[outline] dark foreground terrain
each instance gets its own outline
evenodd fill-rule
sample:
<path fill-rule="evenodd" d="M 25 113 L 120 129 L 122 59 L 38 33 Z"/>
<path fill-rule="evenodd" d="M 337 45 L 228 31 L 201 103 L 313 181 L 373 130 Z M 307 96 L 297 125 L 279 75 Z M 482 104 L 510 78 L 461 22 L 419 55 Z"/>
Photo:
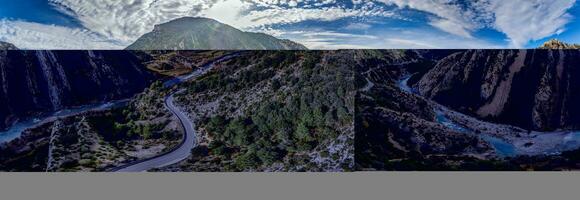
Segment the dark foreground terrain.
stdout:
<path fill-rule="evenodd" d="M 97 51 L 3 51 L 0 55 L 1 90 L 0 122 L 0 171 L 7 171 L 269 171 L 352 171 L 354 167 L 354 77 L 350 52 L 339 51 Z"/>
<path fill-rule="evenodd" d="M 580 62 L 580 50 L 348 50 L 326 51 L 6 51 L 0 51 L 0 171 L 342 171 L 365 170 L 574 170 L 579 168 L 580 116 L 580 72 L 576 67 Z"/>
<path fill-rule="evenodd" d="M 430 50 L 426 51 L 388 51 L 383 54 L 365 59 L 367 64 L 356 67 L 356 80 L 357 86 L 355 130 L 356 134 L 356 161 L 358 170 L 574 170 L 580 168 L 580 140 L 578 130 L 580 108 L 576 103 L 580 93 L 579 80 L 580 72 L 576 67 L 580 59 L 580 51 L 574 50 Z"/>

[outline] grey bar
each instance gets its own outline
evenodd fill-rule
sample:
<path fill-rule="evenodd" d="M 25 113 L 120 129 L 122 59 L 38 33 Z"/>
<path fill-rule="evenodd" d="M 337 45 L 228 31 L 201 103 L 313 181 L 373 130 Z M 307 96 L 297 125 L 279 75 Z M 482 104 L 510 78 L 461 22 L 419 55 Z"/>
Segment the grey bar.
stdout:
<path fill-rule="evenodd" d="M 580 195 L 580 173 L 572 172 L 550 172 L 542 173 L 520 172 L 471 172 L 467 173 L 447 172 L 357 172 L 353 173 L 59 173 L 0 173 L 0 199 L 15 200 L 55 199 L 60 200 L 74 199 L 123 200 L 137 199 L 142 200 L 199 199 L 208 200 L 249 199 L 253 200 L 266 199 L 287 199 L 291 200 L 306 199 L 322 200 L 327 199 L 336 200 L 345 199 L 349 200 L 378 199 L 409 200 L 454 200 L 491 199 L 506 200 L 535 200 L 578 199 Z"/>

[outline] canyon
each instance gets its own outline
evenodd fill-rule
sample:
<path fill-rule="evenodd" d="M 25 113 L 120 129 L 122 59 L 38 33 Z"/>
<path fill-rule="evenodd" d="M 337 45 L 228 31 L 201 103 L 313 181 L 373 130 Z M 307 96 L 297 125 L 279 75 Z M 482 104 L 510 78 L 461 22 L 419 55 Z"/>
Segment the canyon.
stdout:
<path fill-rule="evenodd" d="M 355 67 L 358 75 L 357 116 L 355 120 L 357 168 L 361 170 L 532 170 L 559 170 L 574 169 L 578 167 L 575 155 L 579 147 L 577 107 L 573 105 L 580 90 L 575 85 L 578 50 L 563 50 L 531 49 L 527 50 L 449 50 L 407 51 L 407 59 L 391 60 L 381 59 L 382 55 L 375 55 L 365 58 L 369 63 Z M 424 56 L 426 51 L 439 57 Z M 418 58 L 415 62 L 407 62 L 408 58 Z M 386 52 L 390 54 L 401 52 Z"/>
<path fill-rule="evenodd" d="M 90 104 L 128 98 L 142 91 L 155 79 L 155 75 L 144 68 L 141 60 L 130 52 L 100 51 L 4 51 L 0 56 L 0 129 L 4 129 L 18 121 L 67 108 L 72 108 Z"/>
<path fill-rule="evenodd" d="M 580 128 L 580 107 L 576 104 L 580 99 L 580 89 L 578 82 L 580 74 L 576 67 L 580 62 L 580 51 L 574 50 L 471 50 L 454 54 L 440 61 L 414 85 L 421 95 L 462 112 L 480 118 L 495 122 L 512 125 L 535 131 L 571 130 Z"/>

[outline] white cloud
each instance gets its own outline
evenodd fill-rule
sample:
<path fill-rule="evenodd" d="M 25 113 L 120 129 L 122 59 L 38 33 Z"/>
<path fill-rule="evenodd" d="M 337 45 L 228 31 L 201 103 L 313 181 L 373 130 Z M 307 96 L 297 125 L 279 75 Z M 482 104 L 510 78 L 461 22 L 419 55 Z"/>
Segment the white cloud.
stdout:
<path fill-rule="evenodd" d="M 480 20 L 488 17 L 480 13 L 476 13 L 476 10 L 468 9 L 458 4 L 457 1 L 451 0 L 427 0 L 429 1 L 421 0 L 378 0 L 381 2 L 388 4 L 396 5 L 401 8 L 408 8 L 427 12 L 435 15 L 438 17 L 430 20 L 429 24 L 442 30 L 460 36 L 470 38 L 472 37 L 471 32 L 480 27 L 477 22 Z"/>
<path fill-rule="evenodd" d="M 244 0 L 245 2 L 249 2 L 260 6 L 269 7 L 278 7 L 286 5 L 289 6 L 298 5 L 296 4 L 301 3 L 307 6 L 317 6 L 328 5 L 337 3 L 337 1 L 335 0 Z"/>
<path fill-rule="evenodd" d="M 201 11 L 199 15 L 215 19 L 219 21 L 239 28 L 238 22 L 241 17 L 242 12 L 249 9 L 252 3 L 239 0 L 227 0 L 225 1 L 220 1 L 215 3 L 211 8 Z"/>
<path fill-rule="evenodd" d="M 187 16 L 194 16 L 202 10 L 208 9 L 218 0 L 120 0 L 116 1 L 106 0 L 48 0 L 52 4 L 60 11 L 73 17 L 80 21 L 83 26 L 92 31 L 98 33 L 107 37 L 122 41 L 127 44 L 144 34 L 152 30 L 154 25 L 160 24 L 176 18 Z"/>
<path fill-rule="evenodd" d="M 87 30 L 119 42 L 124 45 L 128 45 L 144 34 L 151 31 L 154 26 L 177 18 L 188 16 L 201 16 L 208 17 L 244 30 L 266 30 L 270 25 L 291 24 L 309 20 L 330 21 L 348 17 L 367 16 L 392 16 L 392 12 L 385 11 L 381 9 L 366 7 L 354 9 L 334 5 L 336 0 L 194 0 L 121 0 L 117 1 L 103 0 L 88 1 L 84 0 L 48 0 L 56 9 L 78 20 Z M 294 6 L 300 3 L 301 7 Z M 323 7 L 323 5 L 333 5 Z"/>
<path fill-rule="evenodd" d="M 329 31 L 327 32 L 304 32 L 302 35 L 306 37 L 324 37 L 343 38 L 353 38 L 368 39 L 372 40 L 373 39 L 378 39 L 378 37 L 377 36 L 369 35 L 354 34 L 342 33 Z"/>
<path fill-rule="evenodd" d="M 344 28 L 348 30 L 366 30 L 372 27 L 371 25 L 364 23 L 351 23 L 344 27 Z"/>
<path fill-rule="evenodd" d="M 472 33 L 480 28 L 489 27 L 505 33 L 511 42 L 511 46 L 519 48 L 524 46 L 531 40 L 537 40 L 562 32 L 563 27 L 570 21 L 571 17 L 567 12 L 575 4 L 576 0 L 478 0 L 472 1 L 448 0 L 377 0 L 384 3 L 398 6 L 400 8 L 406 8 L 418 10 L 433 14 L 438 17 L 428 22 L 432 26 L 449 33 L 467 38 L 473 38 Z M 467 2 L 468 6 L 460 5 Z"/>
<path fill-rule="evenodd" d="M 296 1 L 289 1 L 288 4 L 290 7 L 296 7 L 298 4 L 298 2 Z"/>
<path fill-rule="evenodd" d="M 494 12 L 496 20 L 493 26 L 498 30 L 506 34 L 510 38 L 512 47 L 522 47 L 531 40 L 537 40 L 557 34 L 561 33 L 566 24 L 573 18 L 567 12 L 574 4 L 576 0 L 537 0 L 515 1 L 493 0 L 491 8 Z"/>
<path fill-rule="evenodd" d="M 449 20 L 435 20 L 429 23 L 429 24 L 435 27 L 445 31 L 449 33 L 461 36 L 467 38 L 474 38 L 471 34 L 472 29 L 468 29 L 461 25 L 453 22 Z"/>
<path fill-rule="evenodd" d="M 395 48 L 406 49 L 408 48 L 413 49 L 430 49 L 441 48 L 431 44 L 415 40 L 406 39 L 394 38 L 387 38 L 385 39 L 384 40 L 384 45 L 387 45 L 392 46 Z"/>
<path fill-rule="evenodd" d="M 119 49 L 124 47 L 99 35 L 84 29 L 74 28 L 70 28 L 58 26 L 18 21 L 0 20 L 0 41 L 6 41 L 16 45 L 19 49 Z"/>
<path fill-rule="evenodd" d="M 279 26 L 312 20 L 324 22 L 347 18 L 364 19 L 351 22 L 342 28 L 348 31 L 359 30 L 368 30 L 377 24 L 366 20 L 377 16 L 397 19 L 410 17 L 399 15 L 396 10 L 383 4 L 393 5 L 400 9 L 411 9 L 429 13 L 425 23 L 456 37 L 441 40 L 454 43 L 446 44 L 436 40 L 435 31 L 414 32 L 413 38 L 404 36 L 402 32 L 377 33 L 381 38 L 370 39 L 359 35 L 350 37 L 335 35 L 300 35 L 302 39 L 316 47 L 327 47 L 336 46 L 340 43 L 351 46 L 369 46 L 373 41 L 379 41 L 372 48 L 404 48 L 406 44 L 411 48 L 450 48 L 465 44 L 465 47 L 480 48 L 490 47 L 490 45 L 474 37 L 474 33 L 483 28 L 492 28 L 505 33 L 512 47 L 523 47 L 531 40 L 538 40 L 564 31 L 564 26 L 573 18 L 567 13 L 577 0 L 476 0 L 472 1 L 454 0 L 350 0 L 355 6 L 345 6 L 344 1 L 328 0 L 115 0 L 47 0 L 58 10 L 73 17 L 81 23 L 84 28 L 70 28 L 16 21 L 3 20 L 0 29 L 0 38 L 14 43 L 18 46 L 36 48 L 122 48 L 128 45 L 142 35 L 152 30 L 154 26 L 177 18 L 188 16 L 203 16 L 213 18 L 246 31 L 260 31 L 287 39 L 291 34 Z M 331 33 L 323 25 L 321 33 Z"/>
<path fill-rule="evenodd" d="M 378 35 L 360 34 L 354 34 L 320 30 L 315 29 L 313 30 L 288 31 L 281 34 L 284 38 L 289 38 L 306 46 L 310 49 L 435 49 L 454 48 L 458 49 L 481 48 L 502 48 L 502 46 L 493 44 L 474 38 L 470 39 L 455 37 L 444 36 L 435 34 L 427 34 L 421 30 L 413 29 L 397 31 L 391 31 L 387 33 L 382 33 Z M 276 30 L 269 30 L 273 32 L 279 32 Z"/>
<path fill-rule="evenodd" d="M 378 36 L 358 34 L 343 33 L 331 31 L 317 30 L 301 30 L 299 31 L 287 31 L 282 33 L 281 36 L 288 38 L 292 40 L 300 43 L 306 46 L 310 49 L 362 49 L 367 48 L 370 46 L 360 43 L 366 41 L 373 41 L 380 40 Z M 275 29 L 269 31 L 273 32 L 279 32 Z"/>
<path fill-rule="evenodd" d="M 393 16 L 392 12 L 379 9 L 350 9 L 338 7 L 306 8 L 294 8 L 272 7 L 266 9 L 254 10 L 247 10 L 251 7 L 238 0 L 228 0 L 228 1 L 216 4 L 214 8 L 203 11 L 200 15 L 217 19 L 222 22 L 232 25 L 242 29 L 254 29 L 260 27 L 277 24 L 291 24 L 309 20 L 326 21 L 330 21 L 348 17 L 365 16 L 385 16 L 383 17 Z M 226 5 L 229 7 L 246 8 L 244 9 L 236 9 L 224 11 L 222 7 L 226 7 Z"/>

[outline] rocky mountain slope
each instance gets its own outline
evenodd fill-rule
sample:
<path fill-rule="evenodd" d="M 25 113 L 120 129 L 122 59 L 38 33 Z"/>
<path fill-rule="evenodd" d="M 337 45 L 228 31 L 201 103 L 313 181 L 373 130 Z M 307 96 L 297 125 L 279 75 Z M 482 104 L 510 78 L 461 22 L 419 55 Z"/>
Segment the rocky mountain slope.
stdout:
<path fill-rule="evenodd" d="M 365 54 L 362 64 L 355 64 L 356 87 L 358 91 L 356 99 L 355 131 L 356 135 L 355 152 L 358 170 L 513 170 L 563 170 L 578 169 L 579 136 L 575 127 L 578 118 L 572 113 L 577 108 L 573 106 L 576 74 L 574 67 L 578 63 L 569 56 L 576 56 L 575 50 L 465 50 L 455 51 L 430 50 L 404 53 L 386 51 L 381 54 Z M 405 62 L 416 53 L 422 54 L 413 62 Z M 538 130 L 553 129 L 573 129 L 550 131 L 532 131 L 536 125 Z M 392 60 L 393 54 L 405 56 Z M 529 122 L 529 129 L 522 122 Z M 429 57 L 425 54 L 438 55 Z"/>
<path fill-rule="evenodd" d="M 146 53 L 141 54 L 145 61 L 144 63 L 147 68 L 148 69 L 158 74 L 169 76 L 177 76 L 185 74 L 190 72 L 208 62 L 224 55 L 225 51 L 172 51 L 162 50 L 160 51 L 149 51 Z"/>
<path fill-rule="evenodd" d="M 0 171 L 22 171 L 26 172 L 49 171 L 104 171 L 132 161 L 149 158 L 170 150 L 180 142 L 182 133 L 176 119 L 164 109 L 161 101 L 151 99 L 160 95 L 155 87 L 151 87 L 145 92 L 139 95 L 126 105 L 120 105 L 111 109 L 85 112 L 80 114 L 55 119 L 31 128 L 24 131 L 21 137 L 4 144 L 0 144 Z"/>
<path fill-rule="evenodd" d="M 187 81 L 167 84 L 157 80 L 125 104 L 121 104 L 114 108 L 91 110 L 67 116 L 51 118 L 23 131 L 23 135 L 0 146 L 0 171 L 103 171 L 139 159 L 149 158 L 172 149 L 181 141 L 183 125 L 164 105 L 166 95 L 175 92 L 175 105 L 188 114 L 194 124 L 198 143 L 191 156 L 177 164 L 158 169 L 162 171 L 350 171 L 354 169 L 354 77 L 351 65 L 353 59 L 351 51 L 260 51 L 224 52 L 202 51 L 178 52 L 116 52 L 111 52 L 132 60 L 133 56 L 144 64 L 137 67 L 169 75 L 185 73 L 200 66 L 211 67 L 208 73 Z M 61 52 L 41 52 L 51 54 L 55 61 L 50 63 L 49 71 L 64 72 L 50 76 L 55 90 L 46 89 L 45 96 L 56 90 L 53 95 L 63 95 L 60 101 L 46 102 L 47 109 L 57 109 L 54 105 L 67 106 L 62 99 L 75 97 L 64 83 L 71 83 L 69 62 L 59 62 L 64 58 Z M 90 63 L 79 62 L 88 52 L 65 52 L 74 55 L 80 60 L 70 60 L 91 67 Z M 112 60 L 109 64 L 123 70 L 114 57 L 103 56 Z M 27 60 L 32 63 L 38 59 L 33 51 Z M 109 69 L 113 73 L 125 73 Z M 115 86 L 110 93 L 115 94 Z M 11 63 L 14 56 L 9 56 Z M 226 55 L 228 59 L 220 59 Z"/>
<path fill-rule="evenodd" d="M 577 103 L 580 99 L 580 72 L 576 67 L 580 62 L 580 51 L 574 50 L 469 50 L 454 54 L 439 61 L 433 68 L 423 75 L 414 86 L 422 95 L 459 111 L 491 121 L 519 126 L 526 129 L 539 130 L 576 129 L 580 128 L 580 107 Z"/>
<path fill-rule="evenodd" d="M 281 40 L 266 34 L 261 33 L 243 32 L 231 26 L 224 24 L 212 19 L 202 18 L 185 17 L 155 26 L 153 31 L 142 36 L 126 48 L 132 50 L 192 50 L 196 49 L 207 50 L 302 50 L 307 48 L 302 45 L 288 40 Z"/>
<path fill-rule="evenodd" d="M 436 51 L 392 50 L 371 53 L 367 50 L 359 51 L 355 54 L 358 58 L 354 65 L 357 92 L 356 99 L 355 131 L 356 135 L 355 150 L 357 170 L 419 170 L 424 168 L 428 170 L 437 170 L 440 166 L 430 166 L 425 161 L 432 157 L 438 157 L 443 158 L 445 154 L 451 157 L 467 154 L 485 154 L 491 151 L 491 148 L 476 137 L 461 134 L 438 123 L 435 108 L 429 100 L 410 93 L 401 89 L 401 79 L 412 74 L 417 74 L 431 68 L 441 58 L 450 55 L 453 51 L 440 50 Z"/>
<path fill-rule="evenodd" d="M 17 50 L 18 48 L 14 45 L 13 44 L 1 41 L 0 42 L 0 50 Z"/>
<path fill-rule="evenodd" d="M 125 51 L 0 51 L 0 129 L 4 129 L 13 122 L 20 119 L 34 116 L 38 114 L 50 112 L 64 108 L 117 99 L 127 98 L 141 91 L 151 83 L 154 77 L 142 64 L 141 60 L 136 57 L 133 53 Z"/>
<path fill-rule="evenodd" d="M 353 170 L 354 162 L 354 134 L 353 130 L 354 100 L 353 74 L 350 65 L 352 57 L 349 51 L 252 51 L 241 53 L 238 57 L 216 66 L 215 71 L 193 81 L 177 87 L 188 89 L 176 97 L 176 104 L 186 110 L 195 123 L 199 144 L 190 158 L 177 165 L 166 167 L 163 171 L 347 171 Z"/>
<path fill-rule="evenodd" d="M 551 39 L 543 44 L 538 48 L 543 49 L 580 49 L 580 45 L 578 44 L 568 44 L 563 42 L 556 39 Z"/>

